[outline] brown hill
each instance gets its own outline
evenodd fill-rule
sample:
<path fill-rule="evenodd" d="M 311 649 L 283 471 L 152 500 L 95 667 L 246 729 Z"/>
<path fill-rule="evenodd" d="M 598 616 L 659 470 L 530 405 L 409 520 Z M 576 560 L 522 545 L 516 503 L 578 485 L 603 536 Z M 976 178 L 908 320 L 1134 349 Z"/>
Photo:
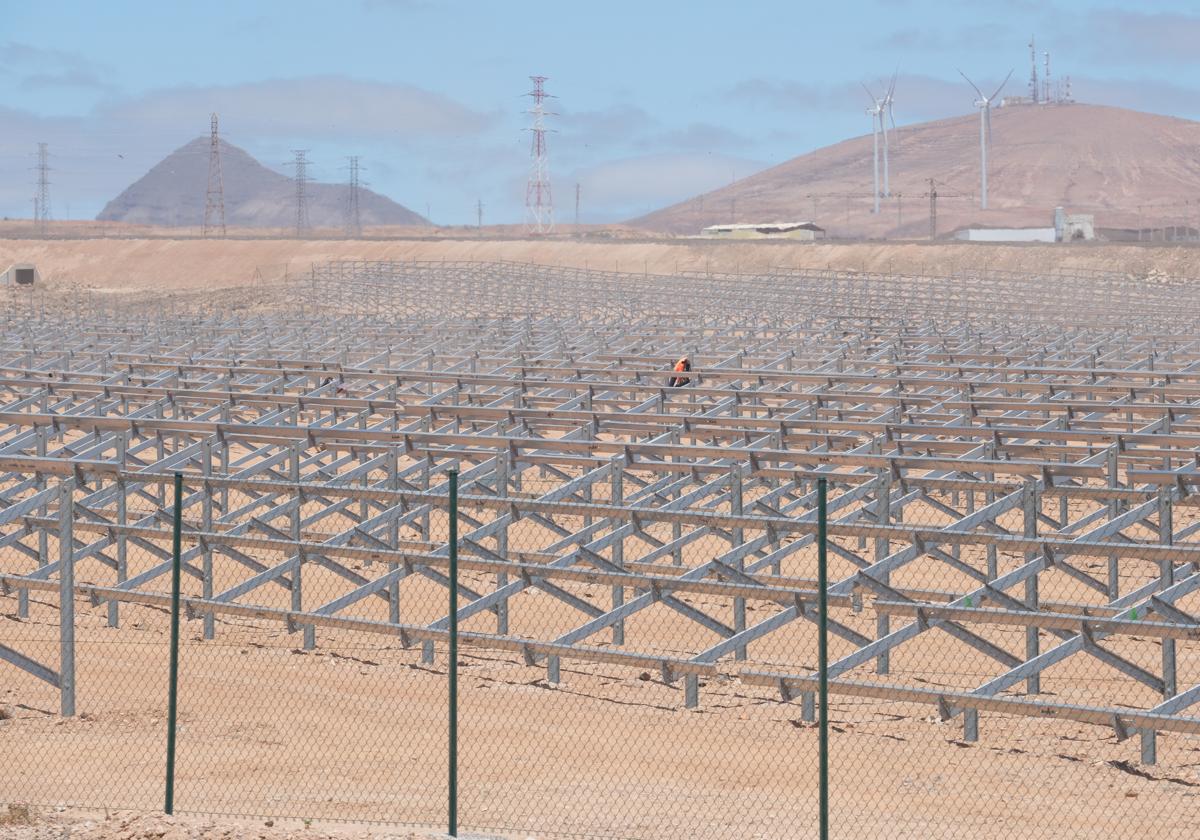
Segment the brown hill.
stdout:
<path fill-rule="evenodd" d="M 104 207 L 96 219 L 144 225 L 192 226 L 202 224 L 209 166 L 209 138 L 197 138 L 169 155 Z M 239 147 L 222 141 L 220 149 L 227 225 L 262 228 L 285 228 L 295 223 L 295 185 L 292 179 L 263 165 Z M 307 185 L 309 221 L 313 227 L 340 227 L 344 224 L 348 193 L 348 186 L 313 182 Z M 424 225 L 429 223 L 417 214 L 386 197 L 365 188 L 359 188 L 360 217 L 363 225 Z"/>
<path fill-rule="evenodd" d="M 937 179 L 938 229 L 942 232 L 967 224 L 1050 226 L 1054 207 L 1065 206 L 1070 212 L 1095 213 L 1097 227 L 1118 228 L 1179 226 L 1200 224 L 1200 123 L 1106 106 L 1066 104 L 1050 106 L 1015 105 L 993 109 L 989 167 L 989 210 L 979 210 L 979 114 L 901 127 L 893 137 L 891 153 L 891 198 L 881 199 L 881 214 L 872 215 L 872 137 L 868 134 L 811 152 L 722 188 L 633 220 L 630 224 L 666 232 L 694 235 L 706 224 L 812 219 L 836 236 L 924 236 L 929 230 L 929 178 Z"/>

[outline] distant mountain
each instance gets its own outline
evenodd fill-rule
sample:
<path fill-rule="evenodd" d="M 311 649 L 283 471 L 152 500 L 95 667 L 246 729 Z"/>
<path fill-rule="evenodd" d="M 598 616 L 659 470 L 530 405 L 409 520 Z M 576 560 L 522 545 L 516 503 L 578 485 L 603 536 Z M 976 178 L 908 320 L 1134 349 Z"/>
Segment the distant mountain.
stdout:
<path fill-rule="evenodd" d="M 923 236 L 929 229 L 929 179 L 936 179 L 939 233 L 964 225 L 1050 226 L 1055 206 L 1064 206 L 1069 212 L 1094 213 L 1097 227 L 1200 225 L 1200 123 L 1113 107 L 1082 104 L 1040 105 L 1017 104 L 992 109 L 992 138 L 989 148 L 989 210 L 979 210 L 980 163 L 978 114 L 900 127 L 891 137 L 891 198 L 881 199 L 881 213 L 871 214 L 873 141 L 869 134 L 815 150 L 714 191 L 632 220 L 629 224 L 656 231 L 695 234 L 708 224 L 812 220 L 836 236 Z"/>
<path fill-rule="evenodd" d="M 172 153 L 106 205 L 97 220 L 171 226 L 197 226 L 203 223 L 209 164 L 209 139 L 202 137 L 192 141 Z M 291 178 L 265 167 L 241 148 L 221 140 L 220 150 L 226 221 L 227 226 L 266 227 L 289 227 L 295 224 L 295 184 Z M 313 227 L 340 227 L 344 225 L 348 194 L 347 185 L 310 182 L 306 188 L 309 221 Z M 363 225 L 428 225 L 423 217 L 378 193 L 360 187 L 359 195 L 360 217 Z"/>

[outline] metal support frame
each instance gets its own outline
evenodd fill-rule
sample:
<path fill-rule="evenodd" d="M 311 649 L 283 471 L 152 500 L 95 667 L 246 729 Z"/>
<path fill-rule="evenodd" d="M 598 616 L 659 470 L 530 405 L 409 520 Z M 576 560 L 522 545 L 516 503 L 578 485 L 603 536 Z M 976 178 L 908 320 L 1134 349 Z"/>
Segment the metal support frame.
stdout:
<path fill-rule="evenodd" d="M 1150 758 L 1159 717 L 1183 721 L 1200 694 L 1179 668 L 1177 647 L 1199 640 L 1196 448 L 1200 447 L 1200 347 L 1187 326 L 1200 311 L 1195 285 L 1090 275 L 1031 276 L 996 272 L 923 279 L 827 272 L 659 277 L 508 264 L 354 263 L 317 265 L 302 286 L 278 290 L 303 308 L 264 327 L 224 312 L 157 318 L 116 310 L 42 324 L 34 345 L 0 323 L 0 540 L 0 583 L 26 615 L 30 590 L 59 588 L 63 712 L 73 713 L 74 593 L 91 592 L 117 627 L 121 611 L 161 593 L 171 564 L 163 524 L 170 473 L 185 474 L 183 572 L 199 579 L 202 597 L 191 602 L 209 640 L 229 613 L 284 620 L 309 649 L 363 612 L 428 653 L 453 623 L 490 611 L 496 630 L 465 642 L 517 653 L 559 683 L 563 658 L 593 663 L 651 663 L 671 684 L 682 680 L 682 705 L 700 705 L 701 678 L 758 674 L 755 663 L 794 622 L 818 624 L 814 572 L 816 480 L 828 482 L 829 629 L 842 646 L 829 667 L 831 693 L 869 666 L 899 692 L 913 688 L 895 653 L 941 630 L 988 664 L 977 685 L 946 708 L 964 716 L 965 738 L 1020 682 L 1031 697 L 1046 689 L 1047 669 L 1074 656 L 1103 663 L 1122 684 L 1095 707 L 1128 702 L 1149 685 L 1168 703 L 1135 725 Z M 415 579 L 452 588 L 451 547 L 431 539 L 430 515 L 446 509 L 451 471 L 462 481 L 459 565 L 482 575 L 461 582 L 456 607 L 423 628 L 405 623 L 401 604 Z M 542 640 L 511 633 L 532 592 L 562 606 L 563 622 Z M 688 629 L 669 655 L 636 629 L 659 613 Z M 679 327 L 697 293 L 721 303 L 700 330 Z M 695 364 L 687 388 L 665 388 L 672 360 L 685 349 Z M 1162 641 L 1161 671 L 1153 674 L 1138 655 L 1138 630 Z M 938 591 L 897 582 L 931 568 L 955 582 Z M 56 675 L 0 645 L 0 658 L 48 681 Z M 1019 654 L 997 634 L 1006 625 L 1025 630 Z M 1070 581 L 1079 597 L 1048 597 L 1050 579 Z M 791 649 L 775 657 L 800 669 L 810 651 Z M 272 612 L 263 594 L 282 590 L 290 609 Z M 799 682 L 804 717 L 816 712 L 810 688 Z M 82 563 L 94 585 L 71 579 Z M 599 583 L 604 600 L 584 597 Z"/>

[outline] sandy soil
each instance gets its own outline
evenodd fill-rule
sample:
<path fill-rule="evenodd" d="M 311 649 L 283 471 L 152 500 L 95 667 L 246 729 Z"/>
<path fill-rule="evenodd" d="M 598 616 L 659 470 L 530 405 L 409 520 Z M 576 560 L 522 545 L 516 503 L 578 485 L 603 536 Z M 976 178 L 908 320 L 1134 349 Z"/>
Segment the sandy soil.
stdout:
<path fill-rule="evenodd" d="M 318 824 L 297 820 L 244 820 L 155 813 L 88 811 L 73 809 L 41 809 L 11 803 L 0 815 L 0 840 L 215 840 L 378 840 L 426 840 L 447 836 L 439 833 L 349 824 Z"/>
<path fill-rule="evenodd" d="M 485 830 L 532 829 L 539 835 L 793 838 L 815 826 L 817 733 L 801 719 L 800 706 L 731 678 L 704 683 L 699 710 L 684 710 L 682 688 L 650 672 L 564 661 L 561 683 L 549 685 L 545 668 L 487 651 L 468 650 L 461 656 L 460 771 L 462 825 Z M 215 642 L 201 642 L 199 622 L 186 623 L 181 667 L 178 808 L 191 812 L 259 815 L 261 819 L 177 822 L 147 817 L 48 817 L 0 828 L 19 837 L 67 836 L 156 840 L 164 836 L 326 837 L 293 824 L 265 825 L 271 814 L 440 825 L 446 808 L 446 654 L 439 650 L 432 666 L 394 639 L 345 633 L 322 634 L 311 653 L 280 626 L 240 621 L 220 621 Z M 1157 766 L 1138 765 L 1136 739 L 1118 744 L 1111 731 L 1059 721 L 983 716 L 979 743 L 961 741 L 961 721 L 940 722 L 928 706 L 835 699 L 833 707 L 832 810 L 837 836 L 905 838 L 1095 838 L 1141 826 L 1162 837 L 1191 837 L 1200 814 L 1200 743 L 1183 735 L 1161 737 Z M 1018 268 L 1052 263 L 1195 274 L 1194 250 L 1105 246 L 1059 249 L 991 246 L 714 244 L 708 243 L 402 242 L 97 240 L 88 242 L 0 240 L 0 261 L 31 258 L 57 283 L 89 281 L 106 290 L 188 291 L 251 283 L 256 268 L 268 279 L 335 257 L 534 260 L 592 267 L 670 271 L 680 268 L 730 270 L 794 264 L 946 271 L 958 265 Z M 151 810 L 161 805 L 166 703 L 166 633 L 162 610 L 126 606 L 120 630 L 105 627 L 104 608 L 79 603 L 79 716 L 61 720 L 53 689 L 7 667 L 0 683 L 0 801 Z M 893 669 L 916 684 L 973 688 L 998 667 L 942 633 L 893 654 Z M 1098 663 L 1076 657 L 1045 676 L 1043 690 L 1063 702 L 1151 705 L 1150 692 Z M 0 596 L 0 641 L 50 663 L 57 657 L 57 613 L 51 600 L 36 597 L 29 621 L 16 620 L 16 596 Z M 658 604 L 626 623 L 631 649 L 685 654 L 711 638 Z M 810 668 L 815 645 L 812 625 L 796 622 L 751 649 L 748 667 Z M 528 593 L 513 610 L 512 631 L 546 639 L 578 623 L 580 616 L 543 593 Z M 422 624 L 443 614 L 444 589 L 417 579 L 403 588 L 403 619 Z M 963 586 L 941 564 L 916 564 L 893 577 L 899 586 Z M 1119 651 L 1151 668 L 1160 648 L 1146 639 L 1128 641 Z M 1067 577 L 1046 579 L 1043 598 L 1078 599 L 1077 587 Z M 1200 658 L 1192 645 L 1180 650 L 1180 682 L 1194 685 Z M 336 590 L 317 569 L 305 580 L 316 603 Z M 784 564 L 784 575 L 813 577 L 812 557 L 805 553 Z M 837 615 L 862 633 L 874 633 L 874 615 Z M 728 620 L 730 605 L 699 597 L 692 602 Z M 77 579 L 105 582 L 106 569 L 84 563 Z M 513 548 L 536 547 L 548 537 L 524 532 Z M 464 630 L 493 630 L 486 614 L 464 623 Z M 380 618 L 379 605 L 364 602 L 350 614 Z M 1021 631 L 996 631 L 996 637 L 1018 650 Z M 605 589 L 583 587 L 580 595 L 604 603 Z M 1154 570 L 1129 566 L 1130 586 Z M 773 607 L 751 603 L 750 612 L 765 617 Z M 131 573 L 153 561 L 134 557 Z M 850 649 L 834 640 L 834 658 Z M 1002 556 L 1002 570 L 1019 561 Z"/>
<path fill-rule="evenodd" d="M 312 264 L 334 259 L 454 260 L 507 260 L 625 272 L 670 273 L 680 271 L 747 272 L 805 267 L 837 270 L 939 274 L 980 269 L 1044 271 L 1086 269 L 1142 274 L 1152 272 L 1188 276 L 1200 276 L 1200 249 L 1188 246 L 1087 244 L 1077 245 L 1001 245 L 974 243 L 747 243 L 694 240 L 654 240 L 607 242 L 519 239 L 461 239 L 329 240 L 259 239 L 255 240 L 123 239 L 84 240 L 0 239 L 0 269 L 18 261 L 35 263 L 48 283 L 71 283 L 112 291 L 129 290 L 180 291 L 244 286 L 307 274 Z"/>

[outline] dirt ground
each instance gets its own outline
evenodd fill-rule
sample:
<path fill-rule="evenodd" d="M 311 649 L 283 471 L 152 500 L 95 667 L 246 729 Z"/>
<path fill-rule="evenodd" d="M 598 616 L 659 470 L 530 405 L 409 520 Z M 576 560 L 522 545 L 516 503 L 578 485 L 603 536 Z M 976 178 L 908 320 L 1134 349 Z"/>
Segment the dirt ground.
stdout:
<path fill-rule="evenodd" d="M 375 840 L 428 840 L 447 836 L 439 833 L 352 824 L 314 824 L 299 820 L 241 820 L 183 815 L 168 816 L 160 813 L 89 811 L 74 809 L 40 809 L 19 804 L 9 804 L 6 810 L 0 810 L 0 840 Z"/>
<path fill-rule="evenodd" d="M 307 827 L 278 815 L 438 826 L 444 818 L 447 789 L 447 655 L 440 649 L 431 665 L 395 638 L 324 632 L 310 653 L 284 627 L 245 620 L 220 621 L 215 641 L 201 641 L 198 620 L 185 623 L 182 653 L 177 808 L 192 815 L 180 819 L 104 813 L 103 808 L 133 808 L 146 815 L 161 807 L 166 729 L 167 634 L 161 609 L 122 606 L 120 629 L 105 627 L 104 606 L 78 605 L 78 716 L 62 720 L 55 690 L 7 667 L 0 688 L 0 803 L 38 803 L 29 819 L 0 810 L 0 837 L 150 840 L 216 836 L 234 838 L 425 837 L 387 829 Z M 699 709 L 684 709 L 682 685 L 645 670 L 563 661 L 561 682 L 550 684 L 545 666 L 471 648 L 460 656 L 460 814 L 466 828 L 548 836 L 792 838 L 809 834 L 816 824 L 817 730 L 802 719 L 801 705 L 730 677 L 703 683 Z M 929 706 L 833 698 L 831 804 L 835 836 L 870 838 L 1089 838 L 1127 833 L 1133 825 L 1157 837 L 1193 837 L 1200 818 L 1200 742 L 1189 736 L 1161 736 L 1157 766 L 1139 765 L 1137 738 L 1118 743 L 1112 731 L 1063 721 L 983 715 L 979 742 L 963 741 L 961 719 L 942 722 Z M 529 241 L 121 241 L 0 241 L 0 260 L 36 261 L 55 282 L 85 282 L 111 290 L 193 290 L 250 284 L 257 269 L 269 281 L 332 257 L 523 260 L 638 271 L 765 269 L 782 265 L 905 270 L 1068 265 L 1195 275 L 1197 251 L 1188 248 L 871 245 L 776 245 L 651 242 L 612 244 Z M 919 684 L 957 688 L 977 686 L 994 666 L 944 634 L 892 655 L 893 670 Z M 1149 706 L 1149 691 L 1095 662 L 1075 658 L 1042 680 L 1049 700 Z M 17 620 L 16 595 L 0 595 L 0 641 L 51 664 L 57 655 L 57 612 L 52 598 L 36 597 L 29 621 Z M 628 621 L 630 649 L 689 656 L 699 641 L 693 626 L 663 606 Z M 728 668 L 811 669 L 815 634 L 809 623 L 795 622 Z M 544 593 L 530 593 L 512 615 L 513 631 L 549 639 L 580 619 Z M 443 614 L 442 589 L 419 581 L 403 590 L 403 615 L 418 624 Z M 1160 649 L 1142 638 L 1121 651 L 1150 668 Z M 1200 661 L 1193 645 L 1180 652 L 1181 683 L 1193 684 Z M 917 587 L 942 583 L 915 566 L 892 583 Z M 1070 580 L 1049 580 L 1042 597 L 1076 598 Z M 874 614 L 837 615 L 862 633 L 874 632 Z M 81 563 L 78 580 L 104 582 L 103 569 Z M 783 574 L 810 578 L 814 571 L 799 557 Z M 464 624 L 463 630 L 491 631 L 486 614 Z M 730 607 L 698 598 L 695 603 L 718 614 Z M 1021 632 L 996 632 L 1016 650 Z M 608 593 L 597 587 L 581 595 L 602 600 Z M 835 639 L 832 657 L 850 651 Z M 750 604 L 750 614 L 778 607 Z"/>
<path fill-rule="evenodd" d="M 0 239 L 0 271 L 13 262 L 34 262 L 48 283 L 83 285 L 105 291 L 144 290 L 163 292 L 224 288 L 274 282 L 308 272 L 312 264 L 335 259 L 402 260 L 507 260 L 625 272 L 669 273 L 679 271 L 748 272 L 801 267 L 858 271 L 940 274 L 979 269 L 1048 271 L 1056 269 L 1089 269 L 1143 274 L 1150 272 L 1187 276 L 1200 275 L 1200 247 L 1087 243 L 1075 245 L 1004 245 L 973 243 L 768 243 L 657 239 L 623 241 L 540 240 L 527 238 L 497 239 L 289 240 L 118 239 Z"/>

